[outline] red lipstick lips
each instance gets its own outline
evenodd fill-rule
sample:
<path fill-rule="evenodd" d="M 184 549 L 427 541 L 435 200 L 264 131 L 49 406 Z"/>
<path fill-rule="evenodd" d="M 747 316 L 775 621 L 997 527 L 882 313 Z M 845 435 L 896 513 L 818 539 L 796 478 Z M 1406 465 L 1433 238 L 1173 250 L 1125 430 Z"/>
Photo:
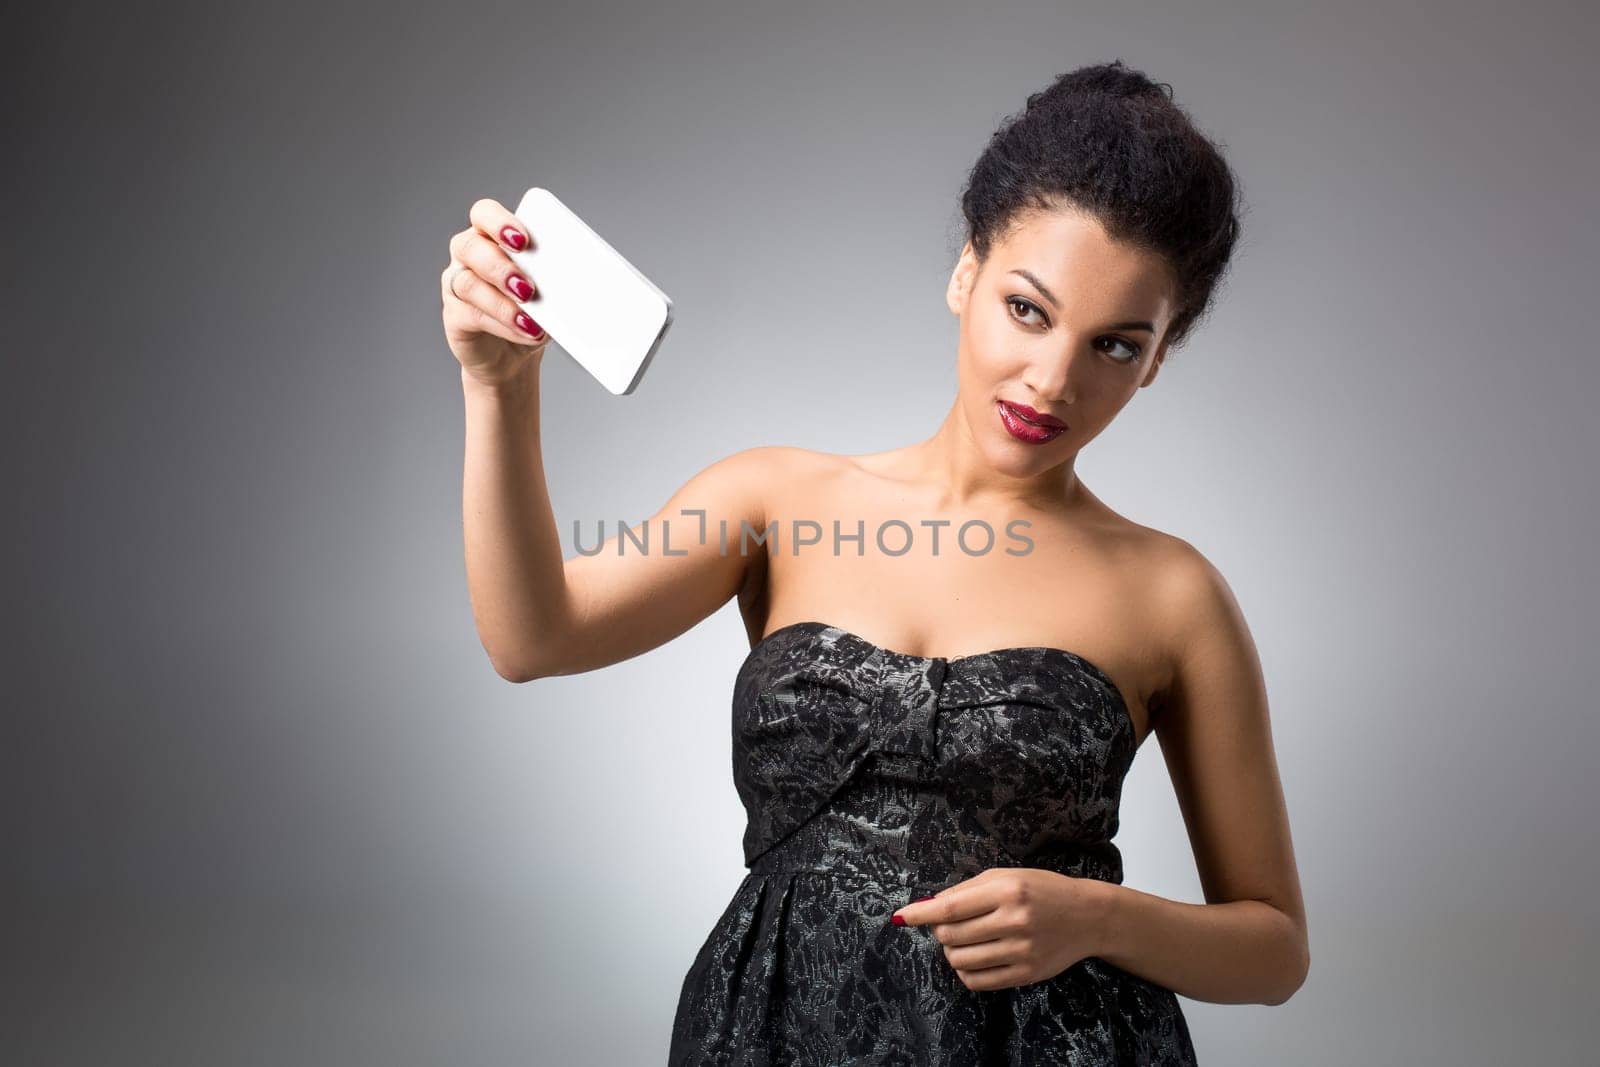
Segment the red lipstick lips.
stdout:
<path fill-rule="evenodd" d="M 1067 429 L 1067 424 L 1052 416 L 1040 413 L 1028 406 L 999 400 L 997 406 L 1002 424 L 1014 438 L 1032 444 L 1042 444 L 1054 439 Z"/>

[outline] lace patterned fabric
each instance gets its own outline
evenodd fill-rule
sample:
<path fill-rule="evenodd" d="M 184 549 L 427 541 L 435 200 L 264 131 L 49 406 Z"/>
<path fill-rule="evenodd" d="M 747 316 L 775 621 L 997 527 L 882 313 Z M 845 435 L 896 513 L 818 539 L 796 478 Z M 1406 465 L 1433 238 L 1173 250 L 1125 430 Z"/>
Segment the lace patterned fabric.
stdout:
<path fill-rule="evenodd" d="M 1031 867 L 1121 883 L 1122 859 L 1115 844 L 1121 787 L 1136 750 L 1135 728 L 1119 689 L 1104 671 L 1074 652 L 1045 646 L 1007 648 L 951 659 L 897 653 L 821 621 L 778 628 L 755 646 L 738 670 L 733 697 L 733 776 L 749 818 L 742 847 L 748 870 L 685 975 L 671 1037 L 670 1067 L 829 1067 L 852 1064 L 958 1067 L 1017 1064 L 1184 1065 L 1197 1062 L 1186 1022 L 1174 992 L 1092 956 L 1048 979 L 1007 989 L 974 991 L 963 985 L 928 928 L 892 926 L 892 911 L 995 866 Z"/>

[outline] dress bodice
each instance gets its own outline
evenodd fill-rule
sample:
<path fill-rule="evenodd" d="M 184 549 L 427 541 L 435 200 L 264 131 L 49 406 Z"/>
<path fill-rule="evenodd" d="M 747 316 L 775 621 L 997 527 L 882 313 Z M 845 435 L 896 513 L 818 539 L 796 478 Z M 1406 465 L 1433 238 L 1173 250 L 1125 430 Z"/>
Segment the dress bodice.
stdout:
<path fill-rule="evenodd" d="M 1114 844 L 1121 788 L 1136 748 L 1135 729 L 1120 691 L 1104 671 L 1077 653 L 1046 646 L 1004 648 L 957 658 L 918 656 L 886 649 L 837 626 L 801 621 L 775 630 L 754 646 L 736 674 L 733 701 L 733 781 L 749 816 L 743 843 L 746 865 L 754 869 L 831 868 L 862 863 L 881 881 L 947 884 L 991 866 L 1026 865 L 1121 882 L 1121 858 Z"/>

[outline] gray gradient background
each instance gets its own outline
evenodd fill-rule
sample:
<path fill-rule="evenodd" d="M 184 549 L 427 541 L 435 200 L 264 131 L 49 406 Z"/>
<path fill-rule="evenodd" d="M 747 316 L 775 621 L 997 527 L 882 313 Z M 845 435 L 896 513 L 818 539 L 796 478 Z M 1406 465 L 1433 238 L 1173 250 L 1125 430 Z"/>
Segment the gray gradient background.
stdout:
<path fill-rule="evenodd" d="M 545 458 L 564 538 L 574 518 L 642 520 L 693 472 L 733 450 L 770 442 L 860 454 L 930 434 L 953 397 L 955 328 L 942 294 L 959 242 L 960 183 L 994 126 L 1062 70 L 1118 57 L 1168 83 L 1237 166 L 1249 208 L 1236 265 L 1212 320 L 1079 461 L 1087 483 L 1130 518 L 1190 539 L 1228 576 L 1259 642 L 1307 904 L 1314 963 L 1306 986 L 1279 1008 L 1183 1002 L 1204 1064 L 1592 1063 L 1596 869 L 1594 468 L 1595 16 L 1575 4 L 1035 4 L 523 5 L 415 9 L 60 6 L 4 16 L 6 404 L 10 553 L 6 593 L 4 1045 L 24 1064 L 609 1064 L 661 1062 L 684 970 L 742 876 L 727 705 L 746 639 L 732 604 L 669 645 L 600 672 L 515 686 L 496 677 L 474 634 L 461 556 L 461 391 L 439 322 L 437 278 L 472 200 L 552 187 L 675 298 L 678 321 L 635 397 L 614 400 L 558 350 L 546 362 Z M 1149 744 L 1129 777 L 1122 834 L 1128 885 L 1187 901 L 1203 899 L 1160 752 Z"/>

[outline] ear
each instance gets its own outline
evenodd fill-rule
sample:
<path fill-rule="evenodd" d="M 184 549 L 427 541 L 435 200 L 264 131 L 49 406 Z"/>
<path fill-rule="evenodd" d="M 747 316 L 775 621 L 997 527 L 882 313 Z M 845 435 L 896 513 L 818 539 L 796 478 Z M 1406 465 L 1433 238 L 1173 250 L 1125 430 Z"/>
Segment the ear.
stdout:
<path fill-rule="evenodd" d="M 969 295 L 979 267 L 970 239 L 963 247 L 947 287 L 947 305 L 952 313 L 959 316 L 964 313 Z"/>

